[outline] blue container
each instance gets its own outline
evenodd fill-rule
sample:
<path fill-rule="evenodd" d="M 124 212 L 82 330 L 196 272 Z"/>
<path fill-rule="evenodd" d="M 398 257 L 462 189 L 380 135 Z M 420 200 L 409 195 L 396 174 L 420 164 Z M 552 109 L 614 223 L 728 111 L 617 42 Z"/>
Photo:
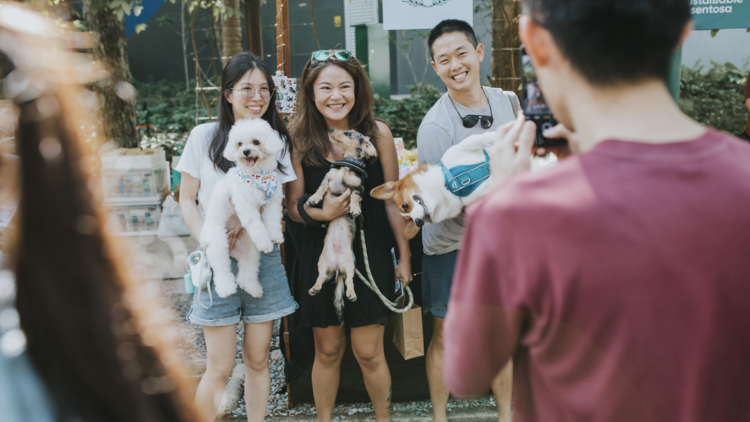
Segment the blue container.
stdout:
<path fill-rule="evenodd" d="M 185 274 L 184 279 L 186 293 L 191 294 L 195 294 L 195 287 L 192 282 L 190 270 Z"/>

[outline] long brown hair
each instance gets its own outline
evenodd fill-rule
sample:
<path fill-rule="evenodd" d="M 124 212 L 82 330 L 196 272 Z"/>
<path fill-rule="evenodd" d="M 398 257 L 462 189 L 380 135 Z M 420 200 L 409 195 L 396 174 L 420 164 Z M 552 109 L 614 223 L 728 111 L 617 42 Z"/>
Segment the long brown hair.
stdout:
<path fill-rule="evenodd" d="M 325 164 L 325 159 L 330 153 L 331 143 L 328 136 L 328 127 L 323 116 L 317 108 L 315 104 L 314 84 L 322 70 L 327 66 L 337 66 L 348 72 L 354 80 L 355 98 L 355 103 L 348 116 L 350 128 L 370 137 L 375 143 L 378 131 L 373 112 L 374 96 L 370 82 L 361 64 L 356 58 L 353 57 L 347 61 L 340 61 L 333 58 L 325 62 L 320 62 L 309 60 L 303 69 L 297 99 L 296 113 L 290 129 L 296 154 L 301 157 L 304 164 L 310 166 L 317 166 Z"/>
<path fill-rule="evenodd" d="M 97 171 L 92 149 L 91 122 L 86 118 L 97 113 L 80 100 L 86 96 L 76 80 L 96 73 L 73 67 L 73 54 L 62 41 L 73 38 L 46 22 L 49 28 L 39 29 L 44 19 L 16 5 L 5 4 L 0 12 L 19 14 L 36 24 L 26 33 L 22 27 L 4 27 L 0 18 L 0 39 L 13 42 L 0 44 L 14 70 L 7 78 L 12 99 L 18 111 L 18 124 L 15 135 L 19 164 L 19 206 L 16 214 L 18 230 L 5 265 L 15 273 L 17 289 L 16 304 L 30 359 L 48 391 L 60 420 L 103 421 L 194 421 L 192 403 L 182 385 L 184 381 L 173 368 L 177 360 L 172 350 L 168 350 L 161 331 L 146 322 L 147 315 L 141 304 L 153 303 L 148 297 L 137 292 L 137 286 L 127 274 L 128 257 L 119 253 L 107 233 L 100 205 L 102 200 L 93 172 Z M 84 141 L 84 127 L 91 142 Z"/>

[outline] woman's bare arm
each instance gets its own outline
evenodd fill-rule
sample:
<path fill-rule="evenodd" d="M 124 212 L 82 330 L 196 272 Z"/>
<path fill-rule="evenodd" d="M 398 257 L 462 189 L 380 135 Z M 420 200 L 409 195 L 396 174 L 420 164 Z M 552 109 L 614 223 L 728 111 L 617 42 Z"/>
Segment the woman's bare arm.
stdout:
<path fill-rule="evenodd" d="M 347 192 L 337 197 L 332 196 L 329 191 L 324 197 L 322 209 L 304 205 L 305 212 L 315 221 L 324 222 L 330 221 L 338 217 L 349 213 L 349 198 L 350 194 L 347 189 Z M 301 223 L 306 223 L 299 214 L 297 207 L 298 200 L 304 195 L 305 189 L 304 178 L 301 161 L 292 153 L 292 161 L 297 179 L 287 184 L 286 199 L 286 208 L 292 220 Z"/>
<path fill-rule="evenodd" d="M 200 180 L 185 172 L 183 172 L 181 176 L 179 203 L 183 219 L 194 237 L 200 242 L 200 235 L 204 221 L 197 204 L 197 196 L 200 185 Z"/>
<path fill-rule="evenodd" d="M 400 257 L 398 265 L 396 269 L 396 276 L 406 284 L 412 282 L 411 263 L 411 255 L 408 242 L 403 236 L 404 222 L 404 218 L 399 212 L 394 201 L 386 201 L 386 207 L 387 217 L 397 243 Z M 377 149 L 383 171 L 385 182 L 393 181 L 397 181 L 399 172 L 397 154 L 393 137 L 390 130 L 385 123 L 377 122 L 380 135 L 376 143 L 376 149 Z"/>

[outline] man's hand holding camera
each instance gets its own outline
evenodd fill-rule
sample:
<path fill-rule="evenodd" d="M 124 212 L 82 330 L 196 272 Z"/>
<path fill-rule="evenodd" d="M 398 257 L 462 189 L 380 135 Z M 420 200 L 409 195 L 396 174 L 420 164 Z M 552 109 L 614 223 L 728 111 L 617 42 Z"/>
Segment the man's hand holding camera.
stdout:
<path fill-rule="evenodd" d="M 497 132 L 497 138 L 490 151 L 492 182 L 494 187 L 516 174 L 529 171 L 532 156 L 540 156 L 552 152 L 561 160 L 575 154 L 577 143 L 576 135 L 561 124 L 545 131 L 544 136 L 550 139 L 567 139 L 569 144 L 565 146 L 543 147 L 534 147 L 537 129 L 534 122 L 526 121 L 524 113 L 520 113 L 517 119 L 500 127 Z"/>

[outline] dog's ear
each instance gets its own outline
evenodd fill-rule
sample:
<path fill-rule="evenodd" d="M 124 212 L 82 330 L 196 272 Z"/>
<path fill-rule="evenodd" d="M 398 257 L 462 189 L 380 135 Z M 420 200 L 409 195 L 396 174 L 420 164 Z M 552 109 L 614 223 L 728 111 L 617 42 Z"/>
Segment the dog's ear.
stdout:
<path fill-rule="evenodd" d="M 412 219 L 407 217 L 405 220 L 405 224 L 403 232 L 403 236 L 405 240 L 410 240 L 416 236 L 420 229 L 414 222 Z"/>
<path fill-rule="evenodd" d="M 375 188 L 370 193 L 373 198 L 384 200 L 392 200 L 395 192 L 395 188 L 396 182 L 388 182 Z"/>

